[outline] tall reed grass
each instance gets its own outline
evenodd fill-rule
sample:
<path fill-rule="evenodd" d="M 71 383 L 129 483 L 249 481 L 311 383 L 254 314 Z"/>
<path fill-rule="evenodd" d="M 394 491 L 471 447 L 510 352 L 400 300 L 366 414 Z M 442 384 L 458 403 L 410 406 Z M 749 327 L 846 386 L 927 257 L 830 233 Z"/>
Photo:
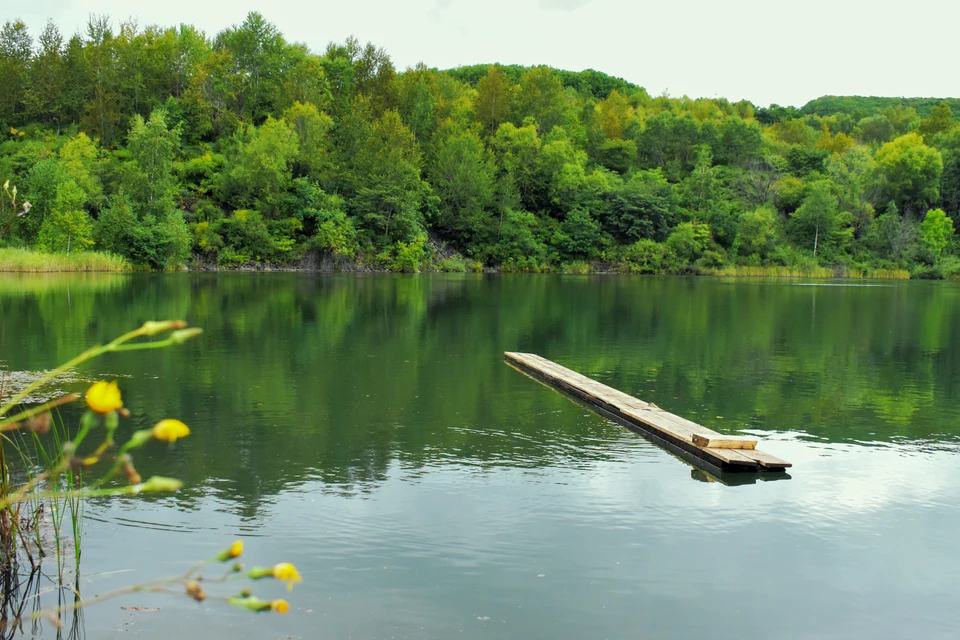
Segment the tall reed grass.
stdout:
<path fill-rule="evenodd" d="M 877 269 L 870 271 L 855 268 L 847 270 L 836 270 L 824 267 L 814 267 L 804 268 L 780 266 L 754 266 L 734 265 L 706 271 L 703 273 L 716 276 L 750 277 L 802 278 L 825 279 L 839 278 L 854 279 L 897 279 L 904 280 L 910 278 L 910 272 L 902 269 Z"/>
<path fill-rule="evenodd" d="M 131 271 L 131 266 L 128 261 L 119 256 L 104 252 L 76 252 L 68 254 L 56 254 L 46 253 L 17 248 L 0 248 L 0 272 L 114 272 Z"/>

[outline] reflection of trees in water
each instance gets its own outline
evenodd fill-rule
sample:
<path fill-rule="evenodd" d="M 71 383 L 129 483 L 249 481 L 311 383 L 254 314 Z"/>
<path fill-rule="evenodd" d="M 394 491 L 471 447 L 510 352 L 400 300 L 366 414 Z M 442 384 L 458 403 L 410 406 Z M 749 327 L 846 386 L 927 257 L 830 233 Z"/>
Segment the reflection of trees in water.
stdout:
<path fill-rule="evenodd" d="M 72 354 L 79 339 L 98 340 L 153 318 L 183 317 L 208 331 L 200 341 L 147 362 L 121 355 L 103 363 L 104 370 L 131 374 L 125 396 L 144 427 L 161 417 L 182 416 L 195 428 L 192 442 L 162 456 L 190 484 L 237 503 L 250 516 L 288 484 L 319 479 L 333 490 L 357 493 L 378 486 L 394 463 L 411 470 L 463 460 L 479 464 L 529 466 L 564 464 L 576 459 L 597 459 L 615 454 L 603 449 L 617 429 L 568 409 L 567 401 L 505 367 L 503 350 L 533 351 L 726 433 L 743 427 L 804 432 L 831 440 L 933 439 L 955 433 L 960 392 L 960 289 L 947 283 L 911 283 L 886 287 L 842 287 L 675 278 L 509 276 L 324 276 L 308 274 L 177 274 L 131 276 L 122 287 L 66 296 L 55 291 L 0 296 L 3 319 L 0 348 L 14 367 L 41 368 Z M 204 490 L 178 497 L 190 509 Z M 167 383 L 160 394 L 146 378 L 154 374 Z M 158 471 L 147 458 L 138 462 L 145 474 Z"/>

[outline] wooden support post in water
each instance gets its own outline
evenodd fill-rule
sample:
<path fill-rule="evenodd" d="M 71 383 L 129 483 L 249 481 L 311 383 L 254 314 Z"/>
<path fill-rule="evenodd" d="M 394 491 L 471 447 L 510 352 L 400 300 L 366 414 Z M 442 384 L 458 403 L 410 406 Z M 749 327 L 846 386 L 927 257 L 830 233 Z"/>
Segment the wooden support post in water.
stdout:
<path fill-rule="evenodd" d="M 740 436 L 726 436 L 619 391 L 534 354 L 506 352 L 505 356 L 508 362 L 522 371 L 537 377 L 626 422 L 637 429 L 666 442 L 725 471 L 780 471 L 793 465 L 756 449 L 757 439 Z"/>

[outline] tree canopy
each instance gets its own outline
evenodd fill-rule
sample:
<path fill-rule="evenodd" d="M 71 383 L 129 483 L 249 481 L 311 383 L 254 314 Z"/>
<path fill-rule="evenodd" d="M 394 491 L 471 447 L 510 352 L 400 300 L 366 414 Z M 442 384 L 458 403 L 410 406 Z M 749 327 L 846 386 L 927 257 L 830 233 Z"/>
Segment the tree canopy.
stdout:
<path fill-rule="evenodd" d="M 574 72 L 539 66 L 482 64 L 441 71 L 422 64 L 400 71 L 383 48 L 351 38 L 317 53 L 287 38 L 260 13 L 251 12 L 244 21 L 210 37 L 189 25 L 162 27 L 93 16 L 82 32 L 66 39 L 51 21 L 35 38 L 21 21 L 9 20 L 0 31 L 0 179 L 20 188 L 0 212 L 0 244 L 68 252 L 89 247 L 116 252 L 145 267 L 172 268 L 185 263 L 230 266 L 254 263 L 355 265 L 399 269 L 488 267 L 539 270 L 592 262 L 599 268 L 676 272 L 735 266 L 821 265 L 835 270 L 904 269 L 933 277 L 960 273 L 954 229 L 960 212 L 960 100 L 825 96 L 799 108 L 702 98 L 652 96 L 642 87 L 594 70 Z"/>

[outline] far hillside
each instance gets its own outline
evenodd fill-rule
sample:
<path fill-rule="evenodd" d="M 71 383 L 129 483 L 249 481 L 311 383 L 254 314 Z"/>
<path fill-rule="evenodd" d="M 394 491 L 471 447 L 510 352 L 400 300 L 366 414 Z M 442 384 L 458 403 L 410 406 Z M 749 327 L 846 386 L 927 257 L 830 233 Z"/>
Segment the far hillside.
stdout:
<path fill-rule="evenodd" d="M 848 115 L 857 120 L 886 109 L 913 109 L 920 118 L 927 118 L 931 116 L 934 109 L 937 105 L 946 104 L 955 112 L 960 112 L 960 98 L 923 98 L 844 96 L 823 96 L 810 101 L 799 110 L 804 114 L 810 114 L 822 116 L 833 115 L 842 113 Z"/>

